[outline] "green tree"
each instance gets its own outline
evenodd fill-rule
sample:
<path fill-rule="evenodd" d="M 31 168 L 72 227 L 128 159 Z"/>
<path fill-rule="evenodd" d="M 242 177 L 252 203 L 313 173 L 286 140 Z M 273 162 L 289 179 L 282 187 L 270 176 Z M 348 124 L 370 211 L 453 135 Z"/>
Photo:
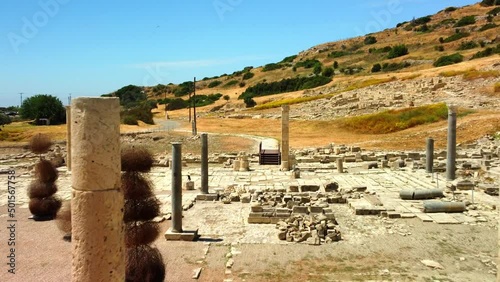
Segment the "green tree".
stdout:
<path fill-rule="evenodd" d="M 37 120 L 41 118 L 46 118 L 50 120 L 50 124 L 57 124 L 64 123 L 66 118 L 66 111 L 61 101 L 56 97 L 49 95 L 44 94 L 40 94 L 28 98 L 24 100 L 21 107 L 20 112 L 21 117 L 25 119 L 33 119 Z"/>
<path fill-rule="evenodd" d="M 10 117 L 4 114 L 1 114 L 0 112 L 0 127 L 1 125 L 10 124 L 11 122 L 11 121 Z"/>
<path fill-rule="evenodd" d="M 337 69 L 339 65 L 337 61 L 334 61 L 333 66 L 334 69 Z"/>
<path fill-rule="evenodd" d="M 374 64 L 371 70 L 372 73 L 379 72 L 380 72 L 382 68 L 380 64 L 378 63 L 376 64 Z"/>
<path fill-rule="evenodd" d="M 322 69 L 322 68 L 320 64 L 317 64 L 314 66 L 313 73 L 317 75 L 321 73 Z"/>
<path fill-rule="evenodd" d="M 372 36 L 367 36 L 366 38 L 365 36 L 364 43 L 366 45 L 375 44 L 377 41 L 376 37 Z"/>
<path fill-rule="evenodd" d="M 328 67 L 324 69 L 322 73 L 323 76 L 328 77 L 332 77 L 334 75 L 334 71 L 332 67 Z"/>
<path fill-rule="evenodd" d="M 392 48 L 388 55 L 388 57 L 389 59 L 398 57 L 403 56 L 408 54 L 408 48 L 403 44 L 399 45 L 397 45 Z"/>
<path fill-rule="evenodd" d="M 254 98 L 249 97 L 245 97 L 244 100 L 244 102 L 247 108 L 255 107 L 258 104 L 252 99 Z"/>
<path fill-rule="evenodd" d="M 230 96 L 228 95 L 224 95 L 223 98 L 225 101 L 229 101 L 230 100 Z"/>

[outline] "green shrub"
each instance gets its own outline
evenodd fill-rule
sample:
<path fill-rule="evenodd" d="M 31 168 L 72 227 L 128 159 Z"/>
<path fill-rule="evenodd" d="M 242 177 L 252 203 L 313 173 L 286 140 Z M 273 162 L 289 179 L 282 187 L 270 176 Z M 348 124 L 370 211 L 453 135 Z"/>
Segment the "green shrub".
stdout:
<path fill-rule="evenodd" d="M 475 16 L 471 15 L 467 16 L 465 16 L 462 18 L 456 23 L 455 23 L 454 27 L 460 27 L 470 25 L 476 23 Z"/>
<path fill-rule="evenodd" d="M 278 63 L 269 63 L 271 64 L 267 64 L 263 67 L 262 71 L 265 72 L 274 70 L 279 69 L 283 66 L 282 65 Z"/>
<path fill-rule="evenodd" d="M 372 73 L 379 72 L 380 72 L 382 68 L 380 64 L 379 63 L 375 63 L 377 64 L 374 64 L 371 70 Z"/>
<path fill-rule="evenodd" d="M 500 44 L 493 48 L 489 47 L 483 50 L 476 53 L 472 56 L 471 60 L 474 59 L 490 56 L 496 54 L 500 54 Z"/>
<path fill-rule="evenodd" d="M 182 109 L 188 107 L 188 101 L 184 100 L 181 98 L 177 98 L 172 100 L 168 104 L 166 108 L 168 110 L 173 110 Z"/>
<path fill-rule="evenodd" d="M 178 85 L 174 90 L 174 96 L 178 97 L 187 95 L 192 92 L 193 92 L 194 85 L 193 81 L 187 81 Z"/>
<path fill-rule="evenodd" d="M 297 57 L 297 55 L 293 55 L 291 56 L 286 57 L 280 62 L 283 63 L 292 63 Z"/>
<path fill-rule="evenodd" d="M 439 58 L 435 61 L 433 65 L 436 67 L 444 66 L 458 63 L 463 61 L 463 57 L 462 55 L 458 53 L 455 53 L 447 56 L 443 56 Z"/>
<path fill-rule="evenodd" d="M 138 121 L 134 116 L 128 115 L 124 115 L 122 119 L 122 123 L 128 125 L 138 125 Z"/>
<path fill-rule="evenodd" d="M 408 48 L 403 44 L 399 45 L 397 45 L 391 48 L 391 50 L 388 55 L 389 60 L 390 59 L 406 55 L 409 53 L 408 50 Z"/>
<path fill-rule="evenodd" d="M 420 32 L 424 33 L 426 32 L 430 32 L 432 31 L 431 28 L 429 28 L 427 24 L 424 24 L 420 26 L 415 28 L 414 31 L 416 32 Z"/>
<path fill-rule="evenodd" d="M 228 87 L 233 86 L 237 84 L 238 84 L 238 80 L 232 80 L 228 82 L 224 85 L 224 87 Z"/>
<path fill-rule="evenodd" d="M 445 51 L 444 50 L 444 46 L 440 45 L 438 45 L 434 47 L 435 50 L 441 52 Z"/>
<path fill-rule="evenodd" d="M 323 76 L 328 77 L 332 77 L 334 74 L 334 69 L 332 67 L 328 67 L 324 69 L 322 73 Z"/>
<path fill-rule="evenodd" d="M 254 73 L 250 72 L 248 72 L 244 74 L 242 79 L 245 80 L 252 79 L 250 78 L 254 77 Z"/>
<path fill-rule="evenodd" d="M 142 103 L 142 104 L 131 108 L 125 109 L 121 112 L 122 120 L 125 124 L 137 124 L 137 121 L 140 120 L 148 124 L 154 124 L 153 117 L 153 115 L 151 111 L 151 105 L 148 103 Z"/>
<path fill-rule="evenodd" d="M 488 23 L 484 25 L 478 30 L 480 31 L 484 31 L 490 29 L 495 28 L 499 25 L 497 25 L 494 23 Z"/>
<path fill-rule="evenodd" d="M 376 37 L 372 36 L 367 36 L 366 38 L 365 36 L 364 43 L 366 45 L 368 45 L 377 43 L 377 41 Z"/>
<path fill-rule="evenodd" d="M 350 54 L 350 52 L 345 51 L 341 50 L 343 51 L 334 51 L 328 54 L 328 57 L 333 58 L 337 58 L 345 56 Z"/>
<path fill-rule="evenodd" d="M 317 75 L 321 73 L 322 69 L 321 64 L 317 64 L 314 66 L 313 73 Z"/>
<path fill-rule="evenodd" d="M 0 125 L 10 124 L 12 122 L 9 116 L 4 114 L 0 113 Z"/>
<path fill-rule="evenodd" d="M 482 6 L 487 6 L 500 5 L 500 0 L 483 0 L 481 3 Z"/>
<path fill-rule="evenodd" d="M 252 99 L 254 98 L 249 97 L 245 97 L 244 100 L 244 102 L 247 108 L 255 107 L 258 104 Z"/>
<path fill-rule="evenodd" d="M 334 69 L 337 69 L 339 65 L 337 61 L 334 61 L 333 66 Z"/>
<path fill-rule="evenodd" d="M 222 82 L 218 80 L 215 80 L 213 81 L 208 84 L 208 88 L 213 88 L 219 86 L 221 83 L 222 85 Z"/>
<path fill-rule="evenodd" d="M 458 32 L 444 39 L 443 40 L 441 43 L 447 43 L 458 40 L 465 37 L 469 36 L 470 34 L 466 32 Z"/>
<path fill-rule="evenodd" d="M 320 65 L 321 67 L 321 62 L 315 59 L 306 59 L 308 60 L 297 62 L 294 66 L 298 68 L 301 67 L 307 68 L 306 69 L 315 67 L 316 65 Z"/>
<path fill-rule="evenodd" d="M 391 71 L 395 71 L 404 68 L 409 67 L 411 64 L 407 62 L 402 62 L 400 63 L 384 63 L 382 66 L 382 71 L 386 72 Z"/>
<path fill-rule="evenodd" d="M 472 41 L 462 41 L 460 45 L 457 50 L 466 50 L 475 48 L 479 46 L 476 42 Z"/>
<path fill-rule="evenodd" d="M 429 15 L 430 16 L 421 17 L 416 19 L 412 21 L 412 23 L 414 26 L 421 25 L 425 24 L 431 21 L 432 19 L 433 18 Z"/>
<path fill-rule="evenodd" d="M 51 125 L 65 123 L 66 119 L 66 111 L 61 101 L 56 97 L 51 95 L 43 94 L 39 94 L 30 97 L 24 100 L 21 106 L 20 111 L 20 115 L 23 119 L 36 120 L 43 118 L 49 119 Z"/>
<path fill-rule="evenodd" d="M 315 76 L 311 77 L 301 77 L 282 79 L 281 81 L 269 82 L 271 83 L 263 82 L 259 83 L 246 89 L 246 91 L 241 94 L 237 99 L 243 99 L 246 97 L 254 97 L 263 96 L 282 93 L 290 92 L 312 88 L 323 85 L 329 83 L 332 79 L 328 77 L 322 76 Z"/>
<path fill-rule="evenodd" d="M 495 16 L 499 14 L 500 12 L 500 7 L 496 7 L 494 8 L 488 12 L 486 13 L 489 15 Z"/>
<path fill-rule="evenodd" d="M 228 95 L 224 95 L 223 98 L 225 101 L 229 101 L 230 100 L 230 96 Z"/>
<path fill-rule="evenodd" d="M 239 83 L 239 87 L 245 87 L 246 85 L 246 83 L 242 81 Z"/>
<path fill-rule="evenodd" d="M 458 9 L 457 7 L 447 7 L 447 8 L 443 10 L 446 12 L 452 12 Z"/>

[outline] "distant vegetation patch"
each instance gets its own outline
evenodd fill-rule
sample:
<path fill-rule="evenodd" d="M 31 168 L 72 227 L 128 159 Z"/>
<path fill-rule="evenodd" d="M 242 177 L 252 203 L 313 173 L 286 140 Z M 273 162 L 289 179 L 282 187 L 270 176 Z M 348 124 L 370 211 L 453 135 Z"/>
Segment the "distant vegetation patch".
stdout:
<path fill-rule="evenodd" d="M 456 22 L 454 26 L 457 27 L 461 27 L 469 25 L 474 24 L 476 23 L 475 16 L 473 15 L 468 15 L 470 16 L 465 16 Z"/>
<path fill-rule="evenodd" d="M 397 45 L 391 48 L 391 50 L 388 55 L 387 57 L 390 59 L 406 55 L 409 53 L 407 46 L 403 44 L 399 45 Z"/>
<path fill-rule="evenodd" d="M 467 32 L 458 32 L 446 38 L 440 37 L 439 41 L 441 42 L 439 43 L 447 43 L 458 40 L 462 38 L 467 37 L 471 34 Z"/>
<path fill-rule="evenodd" d="M 327 57 L 333 58 L 337 58 L 349 55 L 351 54 L 350 52 L 342 50 L 337 50 L 339 51 L 333 51 L 327 55 L 329 56 Z"/>
<path fill-rule="evenodd" d="M 479 46 L 480 45 L 473 41 L 462 41 L 460 45 L 457 50 L 464 50 L 473 49 Z"/>
<path fill-rule="evenodd" d="M 270 64 L 266 64 L 263 68 L 262 71 L 264 72 L 271 71 L 282 68 L 284 66 L 278 63 L 268 63 Z"/>
<path fill-rule="evenodd" d="M 369 79 L 353 83 L 344 89 L 344 91 L 349 91 L 363 88 L 371 86 L 390 82 L 396 80 L 396 77 L 393 77 L 389 78 L 377 78 Z"/>
<path fill-rule="evenodd" d="M 490 29 L 495 28 L 499 25 L 497 25 L 494 23 L 488 23 L 484 25 L 478 30 L 480 31 L 484 31 Z"/>
<path fill-rule="evenodd" d="M 454 53 L 454 54 L 443 56 L 437 59 L 433 64 L 436 67 L 444 66 L 454 64 L 459 63 L 463 61 L 463 57 L 462 55 L 458 53 Z"/>
<path fill-rule="evenodd" d="M 292 63 L 297 57 L 297 55 L 294 55 L 286 57 L 279 63 Z"/>
<path fill-rule="evenodd" d="M 500 44 L 499 44 L 495 47 L 489 47 L 481 51 L 479 51 L 472 56 L 471 60 L 474 59 L 486 57 L 496 54 L 500 54 Z"/>
<path fill-rule="evenodd" d="M 213 88 L 218 86 L 223 83 L 221 82 L 223 81 L 215 80 L 213 81 L 212 81 L 208 84 L 208 88 Z"/>
<path fill-rule="evenodd" d="M 159 104 L 167 104 L 166 109 L 169 110 L 176 110 L 180 109 L 187 108 L 195 102 L 196 107 L 201 107 L 209 105 L 214 103 L 220 99 L 223 95 L 219 93 L 216 94 L 202 95 L 191 96 L 189 99 L 185 100 L 181 98 L 177 98 L 171 99 L 170 98 L 162 99 L 157 100 Z"/>
<path fill-rule="evenodd" d="M 225 86 L 222 87 L 230 87 L 238 84 L 240 82 L 237 80 L 232 80 L 230 81 L 223 85 Z"/>
<path fill-rule="evenodd" d="M 494 91 L 495 93 L 499 93 L 500 91 L 500 82 L 496 82 L 494 85 Z"/>
<path fill-rule="evenodd" d="M 377 41 L 376 37 L 372 36 L 367 36 L 366 38 L 365 36 L 364 43 L 365 45 L 369 45 L 377 43 Z"/>
<path fill-rule="evenodd" d="M 316 67 L 314 66 L 320 65 L 321 67 L 321 62 L 316 59 L 306 59 L 308 60 L 297 62 L 295 65 L 296 68 L 302 67 L 307 68 L 305 69 Z"/>
<path fill-rule="evenodd" d="M 239 99 L 251 98 L 261 96 L 271 95 L 276 94 L 290 92 L 312 88 L 327 84 L 327 83 L 331 82 L 332 78 L 321 76 L 315 76 L 311 77 L 301 77 L 284 79 L 280 81 L 273 82 L 267 83 L 268 82 L 259 83 L 246 89 L 238 98 Z"/>
<path fill-rule="evenodd" d="M 406 129 L 416 126 L 435 122 L 447 119 L 448 113 L 447 106 L 443 103 L 395 110 L 390 110 L 372 114 L 347 118 L 340 120 L 340 126 L 346 129 L 353 130 L 357 132 L 371 134 L 383 134 L 400 131 Z"/>
<path fill-rule="evenodd" d="M 248 72 L 244 74 L 242 78 L 243 80 L 247 80 L 252 78 L 254 77 L 254 73 L 250 72 Z"/>
<path fill-rule="evenodd" d="M 500 72 L 495 70 L 485 70 L 487 71 L 478 70 L 473 68 L 471 69 L 463 70 L 461 71 L 453 70 L 442 72 L 438 75 L 445 77 L 450 77 L 455 76 L 462 75 L 464 80 L 469 80 L 492 78 L 500 76 Z"/>
<path fill-rule="evenodd" d="M 452 12 L 458 9 L 457 7 L 448 7 L 443 10 L 446 12 Z"/>

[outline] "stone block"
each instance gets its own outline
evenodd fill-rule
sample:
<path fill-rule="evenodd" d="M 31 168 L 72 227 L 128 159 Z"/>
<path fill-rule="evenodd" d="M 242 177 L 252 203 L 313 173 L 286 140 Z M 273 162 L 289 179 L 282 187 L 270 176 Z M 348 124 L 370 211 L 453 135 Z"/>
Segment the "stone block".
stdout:
<path fill-rule="evenodd" d="M 325 185 L 325 192 L 334 192 L 338 191 L 339 186 L 337 182 L 331 182 L 333 183 L 329 183 Z"/>
<path fill-rule="evenodd" d="M 294 206 L 292 210 L 292 213 L 301 214 L 308 214 L 309 210 L 308 212 L 308 207 L 302 206 Z"/>
<path fill-rule="evenodd" d="M 267 217 L 249 217 L 248 219 L 248 223 L 253 224 L 270 224 L 271 222 L 271 218 Z"/>
<path fill-rule="evenodd" d="M 185 184 L 185 190 L 193 190 L 195 189 L 194 182 L 192 181 L 187 181 Z"/>
<path fill-rule="evenodd" d="M 323 209 L 322 207 L 312 206 L 310 207 L 309 208 L 309 212 L 312 213 L 317 214 L 321 214 L 323 213 Z"/>
<path fill-rule="evenodd" d="M 290 185 L 289 188 L 289 192 L 299 192 L 299 186 L 297 185 Z"/>
<path fill-rule="evenodd" d="M 251 211 L 255 213 L 262 212 L 264 211 L 263 207 L 260 205 L 254 205 L 251 207 Z"/>
<path fill-rule="evenodd" d="M 301 192 L 315 192 L 319 190 L 320 188 L 320 186 L 318 185 L 301 185 L 300 188 Z"/>
<path fill-rule="evenodd" d="M 366 169 L 371 169 L 378 168 L 378 163 L 376 162 L 367 162 L 363 164 L 363 168 Z"/>

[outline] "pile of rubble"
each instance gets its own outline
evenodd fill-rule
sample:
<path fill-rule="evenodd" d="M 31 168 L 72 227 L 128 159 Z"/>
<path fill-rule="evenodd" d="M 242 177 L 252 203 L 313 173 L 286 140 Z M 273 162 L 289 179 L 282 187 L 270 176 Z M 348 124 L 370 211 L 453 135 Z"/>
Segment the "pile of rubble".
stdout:
<path fill-rule="evenodd" d="M 294 214 L 283 221 L 279 221 L 276 225 L 276 227 L 279 231 L 278 236 L 280 240 L 285 240 L 288 242 L 298 242 L 296 243 L 304 242 L 315 245 L 319 245 L 322 243 L 329 243 L 339 241 L 341 240 L 341 234 L 338 227 L 338 224 L 334 217 L 328 217 L 322 214 L 310 215 Z"/>

